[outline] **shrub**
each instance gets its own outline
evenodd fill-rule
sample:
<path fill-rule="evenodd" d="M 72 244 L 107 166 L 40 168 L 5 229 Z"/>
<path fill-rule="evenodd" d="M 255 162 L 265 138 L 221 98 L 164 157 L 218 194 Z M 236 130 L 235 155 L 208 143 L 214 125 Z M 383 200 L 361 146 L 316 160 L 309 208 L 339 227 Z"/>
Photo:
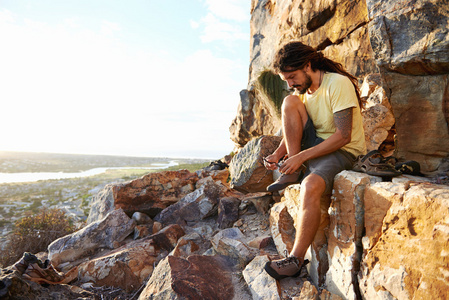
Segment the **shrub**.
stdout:
<path fill-rule="evenodd" d="M 12 264 L 18 260 L 22 256 L 24 252 L 38 253 L 39 252 L 46 251 L 49 244 L 58 238 L 71 233 L 76 229 L 72 219 L 67 216 L 65 212 L 59 209 L 41 209 L 38 214 L 24 217 L 16 222 L 13 231 L 8 237 L 7 245 L 0 257 L 0 264 L 7 266 Z"/>

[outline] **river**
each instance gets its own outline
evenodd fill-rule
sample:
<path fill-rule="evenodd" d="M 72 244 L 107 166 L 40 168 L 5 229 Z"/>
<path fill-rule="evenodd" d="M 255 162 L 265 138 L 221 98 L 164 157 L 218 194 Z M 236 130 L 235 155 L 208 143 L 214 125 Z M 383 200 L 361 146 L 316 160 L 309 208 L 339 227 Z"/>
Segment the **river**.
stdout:
<path fill-rule="evenodd" d="M 0 173 L 0 183 L 10 183 L 31 182 L 35 182 L 41 180 L 59 179 L 74 178 L 84 177 L 101 174 L 102 173 L 109 169 L 147 169 L 151 170 L 160 169 L 164 169 L 169 167 L 178 165 L 177 161 L 170 161 L 169 163 L 163 164 L 153 164 L 153 167 L 109 167 L 95 168 L 80 172 L 64 173 L 66 172 L 33 172 L 11 173 Z"/>

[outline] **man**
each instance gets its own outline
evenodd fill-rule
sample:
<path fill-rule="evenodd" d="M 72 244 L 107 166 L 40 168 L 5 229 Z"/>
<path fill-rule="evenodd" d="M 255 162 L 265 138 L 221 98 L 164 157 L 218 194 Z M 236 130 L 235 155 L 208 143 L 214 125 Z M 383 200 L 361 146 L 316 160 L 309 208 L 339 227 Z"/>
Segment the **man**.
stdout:
<path fill-rule="evenodd" d="M 335 175 L 345 169 L 351 169 L 357 156 L 365 153 L 366 149 L 360 105 L 361 105 L 356 78 L 345 71 L 341 65 L 327 58 L 311 47 L 298 42 L 291 42 L 282 47 L 277 53 L 273 65 L 275 71 L 296 92 L 284 99 L 282 107 L 282 121 L 283 139 L 278 148 L 270 155 L 265 158 L 266 169 L 275 170 L 278 166 L 281 173 L 280 178 L 266 189 L 270 191 L 276 191 L 301 181 L 300 196 L 300 204 L 296 230 L 295 242 L 291 251 L 286 258 L 266 263 L 265 270 L 276 279 L 299 275 L 306 251 L 312 242 L 320 224 L 320 198 L 331 193 Z M 286 159 L 281 164 L 277 164 L 282 158 Z"/>

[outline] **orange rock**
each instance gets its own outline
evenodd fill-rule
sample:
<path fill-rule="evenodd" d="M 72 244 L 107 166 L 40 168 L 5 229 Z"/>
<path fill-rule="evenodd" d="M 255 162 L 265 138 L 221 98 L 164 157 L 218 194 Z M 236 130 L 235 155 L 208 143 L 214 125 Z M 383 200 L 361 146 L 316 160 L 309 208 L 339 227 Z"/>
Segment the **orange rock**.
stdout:
<path fill-rule="evenodd" d="M 360 286 L 367 299 L 374 299 L 384 294 L 388 294 L 397 299 L 446 299 L 449 295 L 449 186 L 420 184 L 411 186 L 403 195 L 403 201 L 395 201 L 394 196 L 389 200 L 392 204 L 383 221 L 381 234 L 377 241 L 367 252 L 359 276 Z"/>

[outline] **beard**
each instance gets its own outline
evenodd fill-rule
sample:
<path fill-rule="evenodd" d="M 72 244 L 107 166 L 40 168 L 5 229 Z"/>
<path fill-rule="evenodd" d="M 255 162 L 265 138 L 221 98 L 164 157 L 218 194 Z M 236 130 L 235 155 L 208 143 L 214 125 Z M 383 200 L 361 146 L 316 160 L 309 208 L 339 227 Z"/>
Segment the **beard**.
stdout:
<path fill-rule="evenodd" d="M 312 84 L 312 80 L 310 76 L 309 75 L 304 73 L 306 78 L 305 83 L 301 85 L 294 85 L 293 88 L 300 94 L 305 94 Z"/>

